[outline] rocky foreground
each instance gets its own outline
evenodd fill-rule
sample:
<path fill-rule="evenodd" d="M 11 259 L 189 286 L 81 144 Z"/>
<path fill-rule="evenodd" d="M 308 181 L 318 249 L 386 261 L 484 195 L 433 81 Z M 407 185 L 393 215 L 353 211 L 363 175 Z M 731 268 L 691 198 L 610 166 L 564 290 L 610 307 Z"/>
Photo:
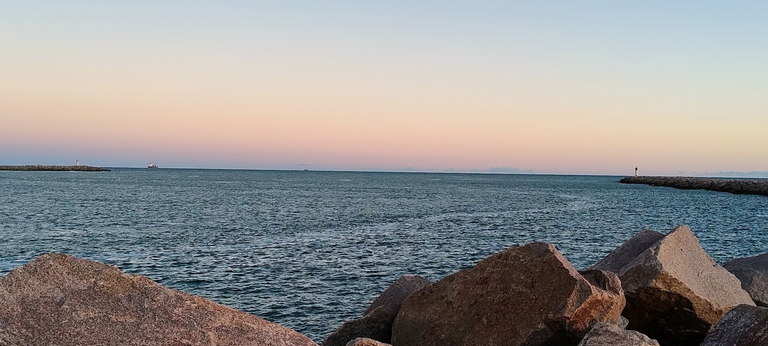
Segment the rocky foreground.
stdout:
<path fill-rule="evenodd" d="M 202 298 L 164 287 L 142 276 L 124 274 L 115 267 L 62 254 L 46 254 L 7 274 L 0 282 L 0 345 L 276 345 L 316 345 L 312 340 L 297 332 L 249 314 L 223 306 Z"/>
<path fill-rule="evenodd" d="M 392 284 L 357 318 L 344 323 L 323 341 L 322 346 L 537 345 L 619 346 L 628 345 L 768 345 L 768 308 L 763 307 L 768 289 L 768 254 L 744 259 L 735 259 L 722 267 L 709 258 L 690 229 L 681 225 L 665 235 L 648 229 L 640 232 L 587 270 L 579 271 L 550 243 L 534 243 L 508 249 L 480 261 L 472 268 L 452 274 L 433 283 L 419 276 L 404 276 Z M 254 316 L 158 284 L 142 276 L 124 274 L 115 267 L 62 254 L 46 254 L 0 278 L 0 345 L 316 345 L 313 341 L 297 332 Z"/>
<path fill-rule="evenodd" d="M 768 179 L 758 180 L 734 179 L 722 179 L 689 177 L 672 177 L 650 176 L 631 176 L 620 179 L 620 182 L 630 184 L 645 184 L 655 186 L 660 186 L 671 187 L 681 189 L 698 189 L 722 192 L 728 192 L 736 194 L 747 194 L 768 196 Z"/>
<path fill-rule="evenodd" d="M 0 166 L 0 171 L 4 170 L 9 171 L 74 171 L 91 172 L 112 171 L 109 169 L 93 166 L 81 165 L 64 166 L 52 165 L 25 165 L 23 166 Z"/>

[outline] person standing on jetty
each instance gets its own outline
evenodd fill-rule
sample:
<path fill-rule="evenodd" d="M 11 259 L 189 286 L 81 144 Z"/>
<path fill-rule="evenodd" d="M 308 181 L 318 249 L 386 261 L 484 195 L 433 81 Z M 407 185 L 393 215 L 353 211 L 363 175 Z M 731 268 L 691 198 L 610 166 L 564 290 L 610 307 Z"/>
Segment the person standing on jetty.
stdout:
<path fill-rule="evenodd" d="M 638 175 L 638 168 L 636 165 L 634 176 L 637 177 Z"/>

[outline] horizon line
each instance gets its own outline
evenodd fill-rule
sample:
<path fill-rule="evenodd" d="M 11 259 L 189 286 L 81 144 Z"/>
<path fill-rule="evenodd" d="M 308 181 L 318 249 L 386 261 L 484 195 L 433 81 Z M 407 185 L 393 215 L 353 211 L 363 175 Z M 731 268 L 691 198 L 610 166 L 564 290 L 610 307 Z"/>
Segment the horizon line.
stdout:
<path fill-rule="evenodd" d="M 266 171 L 303 172 L 338 172 L 361 173 L 412 173 L 423 174 L 427 173 L 436 174 L 470 174 L 493 175 L 541 175 L 564 176 L 601 176 L 620 177 L 633 176 L 633 174 L 605 173 L 574 173 L 552 172 L 538 172 L 531 170 L 521 170 L 517 172 L 492 171 L 476 169 L 468 170 L 427 170 L 407 169 L 399 170 L 377 169 L 326 169 L 298 168 L 248 168 L 226 167 L 162 167 L 151 169 L 206 170 Z M 645 174 L 640 176 L 710 177 L 715 178 L 745 178 L 768 179 L 768 171 L 752 171 L 748 172 L 728 171 L 721 171 L 719 172 L 678 172 L 674 174 Z M 128 166 L 97 166 L 105 168 L 147 170 L 150 169 L 146 167 Z"/>

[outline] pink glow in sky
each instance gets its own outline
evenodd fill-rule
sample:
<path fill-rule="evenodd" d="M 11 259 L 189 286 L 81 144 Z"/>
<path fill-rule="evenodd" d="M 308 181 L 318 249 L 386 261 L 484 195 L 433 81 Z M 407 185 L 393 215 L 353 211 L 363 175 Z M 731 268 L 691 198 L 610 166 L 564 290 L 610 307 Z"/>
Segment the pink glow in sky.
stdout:
<path fill-rule="evenodd" d="M 31 1 L 5 5 L 0 17 L 0 164 L 65 164 L 79 161 L 100 166 L 143 166 L 151 160 L 165 167 L 376 170 L 467 171 L 509 166 L 541 173 L 631 174 L 637 165 L 647 174 L 675 174 L 679 172 L 768 171 L 768 4 L 761 2 L 645 2 L 636 4 L 551 2 L 546 4 L 493 2 L 465 3 L 421 2 L 348 3 L 343 2 L 250 4 L 242 2 L 72 2 Z"/>

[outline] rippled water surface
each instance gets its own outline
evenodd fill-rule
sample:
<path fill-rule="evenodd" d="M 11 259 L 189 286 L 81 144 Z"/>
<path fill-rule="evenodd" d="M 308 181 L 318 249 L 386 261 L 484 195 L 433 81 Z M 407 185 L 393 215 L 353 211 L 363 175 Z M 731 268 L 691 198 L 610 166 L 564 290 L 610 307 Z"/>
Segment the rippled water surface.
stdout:
<path fill-rule="evenodd" d="M 765 252 L 768 247 L 768 201 L 767 197 L 618 184 L 618 177 L 459 174 L 143 169 L 117 169 L 107 173 L 65 172 L 0 172 L 0 276 L 46 252 L 62 252 L 115 265 L 125 272 L 143 275 L 164 285 L 192 293 L 288 326 L 320 341 L 344 321 L 361 315 L 369 303 L 395 279 L 406 274 L 419 274 L 433 281 L 506 248 L 539 240 L 553 243 L 578 268 L 586 268 L 644 227 L 666 232 L 679 224 L 689 224 L 707 252 L 718 262 Z"/>

